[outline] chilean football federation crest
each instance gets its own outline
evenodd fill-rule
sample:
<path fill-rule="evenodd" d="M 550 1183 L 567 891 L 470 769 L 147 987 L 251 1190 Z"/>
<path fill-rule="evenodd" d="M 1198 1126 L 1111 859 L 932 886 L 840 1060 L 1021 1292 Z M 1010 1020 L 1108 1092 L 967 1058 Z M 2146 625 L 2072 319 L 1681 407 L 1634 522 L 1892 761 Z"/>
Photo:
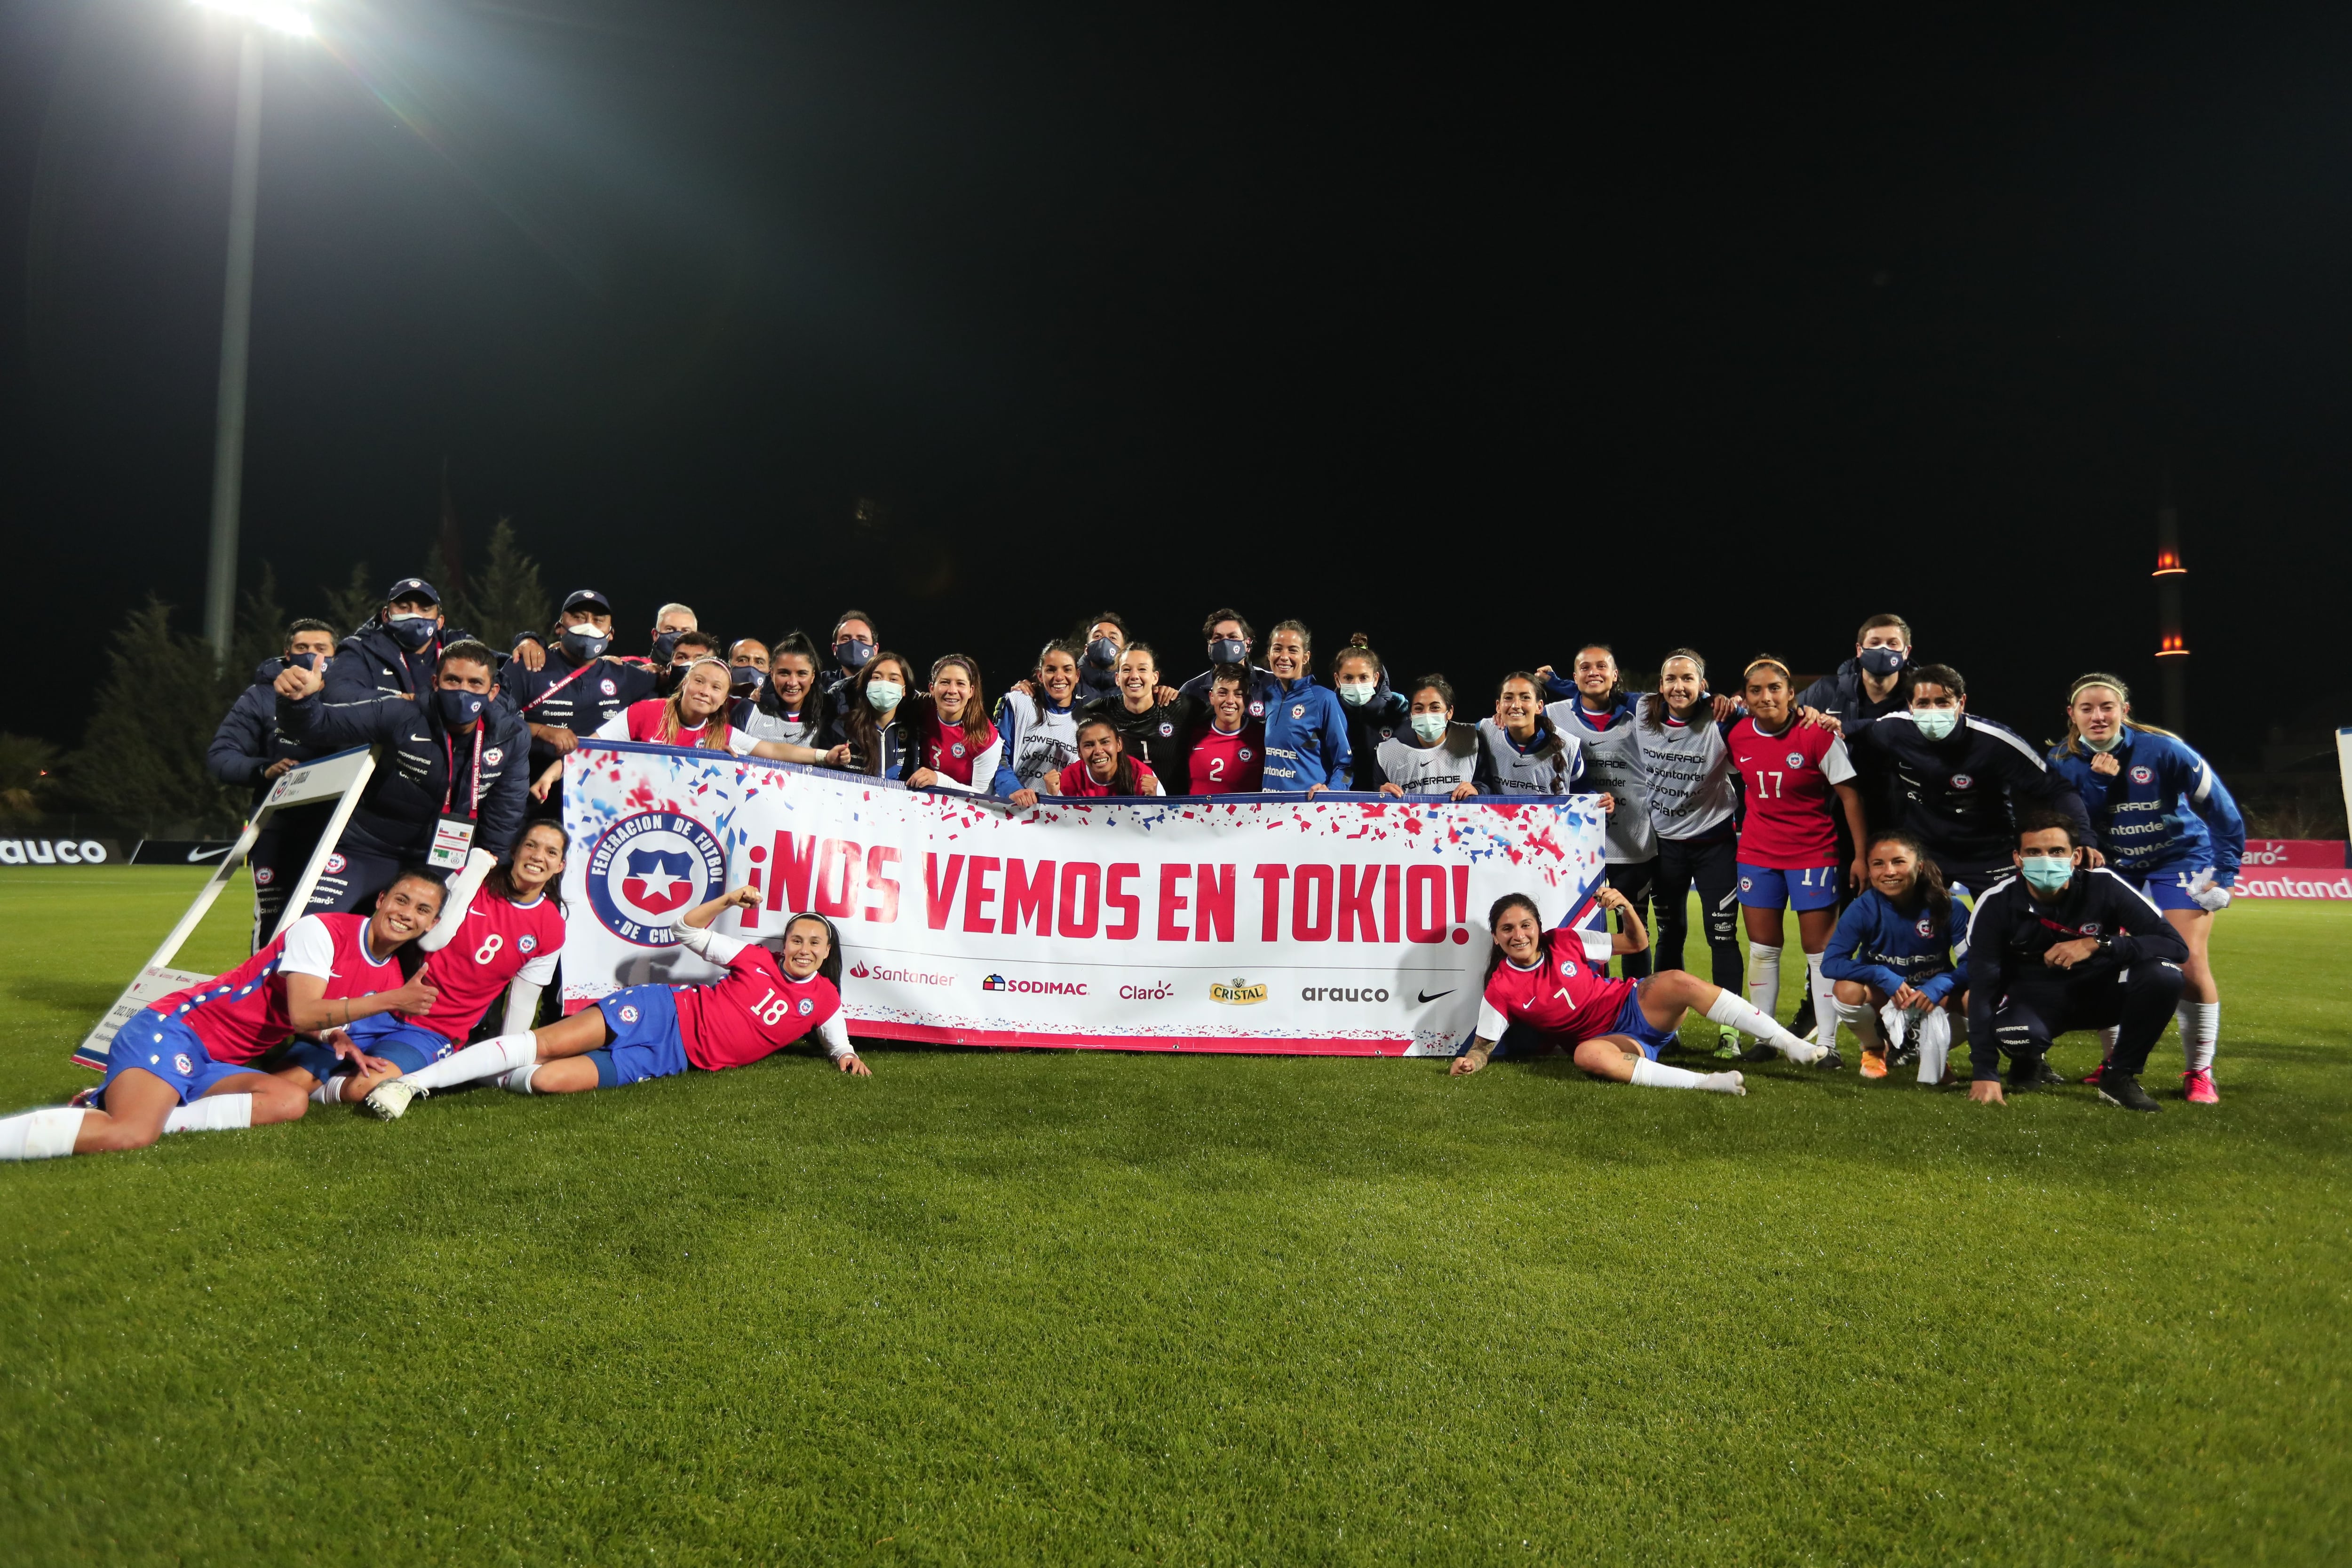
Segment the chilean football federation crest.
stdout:
<path fill-rule="evenodd" d="M 2153 770 L 2144 765 L 2136 765 L 2130 771 L 2131 778 L 2137 783 L 2144 785 L 2152 783 L 2154 775 Z"/>
<path fill-rule="evenodd" d="M 725 885 L 726 856 L 719 839 L 699 821 L 673 812 L 648 812 L 622 818 L 604 833 L 593 851 L 585 880 L 588 900 L 598 919 L 615 934 L 637 945 L 657 948 L 675 944 L 674 924 L 677 915 L 715 895 Z"/>
<path fill-rule="evenodd" d="M 1801 769 L 1807 764 L 1803 752 L 1793 751 L 1786 755 L 1786 766 L 1791 770 Z"/>

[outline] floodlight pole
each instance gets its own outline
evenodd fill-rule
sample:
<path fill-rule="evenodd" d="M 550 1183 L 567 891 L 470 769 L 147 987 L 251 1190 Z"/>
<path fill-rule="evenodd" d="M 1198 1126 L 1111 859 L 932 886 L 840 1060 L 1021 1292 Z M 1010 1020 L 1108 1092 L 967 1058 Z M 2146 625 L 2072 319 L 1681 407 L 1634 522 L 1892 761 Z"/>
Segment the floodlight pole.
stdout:
<path fill-rule="evenodd" d="M 258 166 L 262 51 L 257 28 L 248 23 L 241 37 L 216 412 L 216 432 L 204 635 L 225 665 L 233 637 L 245 428 Z"/>

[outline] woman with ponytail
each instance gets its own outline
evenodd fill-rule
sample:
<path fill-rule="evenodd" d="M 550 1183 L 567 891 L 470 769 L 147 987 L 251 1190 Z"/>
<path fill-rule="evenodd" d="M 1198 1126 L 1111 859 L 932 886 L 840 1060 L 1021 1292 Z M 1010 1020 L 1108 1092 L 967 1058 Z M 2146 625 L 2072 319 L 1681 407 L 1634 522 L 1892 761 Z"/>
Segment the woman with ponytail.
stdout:
<path fill-rule="evenodd" d="M 1874 1080 L 1887 1076 L 1890 1050 L 1880 1026 L 1883 1018 L 1895 1026 L 1895 1048 L 1909 1044 L 1918 1052 L 1919 1081 L 1932 1086 L 1946 1082 L 1946 1063 L 1958 1025 L 1965 1039 L 1966 998 L 1953 957 L 1956 942 L 1952 899 L 1939 869 L 1923 846 L 1905 833 L 1883 832 L 1871 836 L 1864 850 L 1867 888 L 1841 915 L 1822 955 L 1821 967 L 1832 981 L 1835 1020 L 1852 1030 L 1862 1047 L 1861 1077 Z"/>
<path fill-rule="evenodd" d="M 2177 1011 L 2185 1059 L 2184 1093 L 2190 1103 L 2218 1102 L 2211 1068 L 2218 1044 L 2219 993 L 2208 956 L 2212 916 L 2229 904 L 2244 847 L 2244 822 L 2228 789 L 2203 757 L 2171 731 L 2132 720 L 2128 687 L 2114 675 L 2095 671 L 2074 681 L 2068 699 L 2066 740 L 2049 752 L 2051 769 L 2080 794 L 2091 826 L 2091 844 L 2105 856 L 2105 865 L 2146 895 L 2189 943 L 2185 986 Z"/>

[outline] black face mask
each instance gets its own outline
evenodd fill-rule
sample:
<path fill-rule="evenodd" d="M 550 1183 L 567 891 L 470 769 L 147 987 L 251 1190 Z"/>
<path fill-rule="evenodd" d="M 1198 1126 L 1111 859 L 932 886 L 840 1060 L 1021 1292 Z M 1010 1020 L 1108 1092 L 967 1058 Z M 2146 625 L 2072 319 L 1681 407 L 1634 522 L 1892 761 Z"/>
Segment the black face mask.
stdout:
<path fill-rule="evenodd" d="M 1861 668 L 1872 676 L 1883 679 L 1897 672 L 1905 664 L 1905 656 L 1902 650 L 1893 647 L 1881 645 L 1864 648 L 1856 657 Z"/>
<path fill-rule="evenodd" d="M 566 655 L 576 664 L 583 664 L 602 656 L 610 646 L 610 637 L 591 630 L 583 631 L 566 629 L 561 636 L 560 642 Z"/>
<path fill-rule="evenodd" d="M 664 666 L 657 670 L 656 676 L 657 692 L 664 697 L 675 691 L 689 666 Z"/>
<path fill-rule="evenodd" d="M 835 644 L 833 652 L 841 668 L 853 672 L 862 669 L 872 658 L 877 651 L 874 644 L 864 639 L 847 638 Z"/>
<path fill-rule="evenodd" d="M 480 717 L 488 701 L 487 695 L 469 691 L 445 688 L 436 690 L 435 696 L 440 717 L 446 726 L 453 730 L 473 723 Z"/>
<path fill-rule="evenodd" d="M 384 623 L 385 628 L 400 647 L 410 652 L 419 651 L 431 642 L 439 630 L 438 623 L 432 616 L 413 615 L 387 619 Z"/>
<path fill-rule="evenodd" d="M 1233 637 L 1213 639 L 1208 645 L 1208 654 L 1212 664 L 1243 664 L 1247 658 L 1248 645 L 1244 639 Z"/>

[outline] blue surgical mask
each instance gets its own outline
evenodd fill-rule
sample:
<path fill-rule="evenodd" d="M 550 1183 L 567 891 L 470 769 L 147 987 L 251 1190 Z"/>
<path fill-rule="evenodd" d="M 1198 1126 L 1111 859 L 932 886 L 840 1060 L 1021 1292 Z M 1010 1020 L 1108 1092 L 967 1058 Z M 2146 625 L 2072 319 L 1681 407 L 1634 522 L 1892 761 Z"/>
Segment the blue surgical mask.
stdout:
<path fill-rule="evenodd" d="M 1895 673 L 1904 666 L 1905 655 L 1900 648 L 1883 645 L 1864 648 L 1857 657 L 1861 668 L 1869 674 L 1882 679 Z"/>
<path fill-rule="evenodd" d="M 1088 660 L 1099 668 L 1109 668 L 1115 663 L 1121 650 L 1118 643 L 1110 637 L 1097 637 L 1087 646 L 1087 654 Z"/>
<path fill-rule="evenodd" d="M 1953 733 L 1958 726 L 1959 711 L 1954 709 L 1920 708 L 1911 710 L 1912 718 L 1919 732 L 1929 741 L 1942 741 Z"/>
<path fill-rule="evenodd" d="M 2054 893 L 2068 885 L 2075 872 L 2072 859 L 2061 859 L 2040 856 L 2023 857 L 2020 862 L 2021 875 L 2034 889 L 2046 893 Z"/>
<path fill-rule="evenodd" d="M 1213 664 L 1242 664 L 1247 659 L 1248 645 L 1245 640 L 1234 637 L 1213 639 L 1208 645 L 1208 656 Z"/>
<path fill-rule="evenodd" d="M 1370 700 L 1375 691 L 1375 683 L 1370 681 L 1343 682 L 1338 688 L 1339 694 L 1343 702 L 1350 706 L 1363 706 Z"/>
<path fill-rule="evenodd" d="M 406 615 L 389 617 L 384 624 L 388 632 L 402 647 L 412 652 L 420 650 L 431 641 L 438 629 L 437 622 L 431 616 Z"/>
<path fill-rule="evenodd" d="M 454 730 L 472 723 L 479 718 L 489 700 L 487 695 L 461 689 L 443 688 L 436 691 L 436 701 L 439 715 L 445 726 Z"/>
<path fill-rule="evenodd" d="M 602 656 L 610 646 L 611 637 L 597 630 L 593 622 L 565 628 L 560 639 L 563 651 L 575 664 L 583 664 Z"/>
<path fill-rule="evenodd" d="M 1433 743 L 1442 738 L 1445 731 L 1447 721 L 1444 714 L 1424 712 L 1412 714 L 1411 720 L 1412 729 L 1416 736 L 1425 743 Z"/>
<path fill-rule="evenodd" d="M 904 687 L 898 682 L 876 680 L 866 683 L 866 699 L 869 706 L 877 712 L 887 712 L 896 709 L 904 696 Z"/>

